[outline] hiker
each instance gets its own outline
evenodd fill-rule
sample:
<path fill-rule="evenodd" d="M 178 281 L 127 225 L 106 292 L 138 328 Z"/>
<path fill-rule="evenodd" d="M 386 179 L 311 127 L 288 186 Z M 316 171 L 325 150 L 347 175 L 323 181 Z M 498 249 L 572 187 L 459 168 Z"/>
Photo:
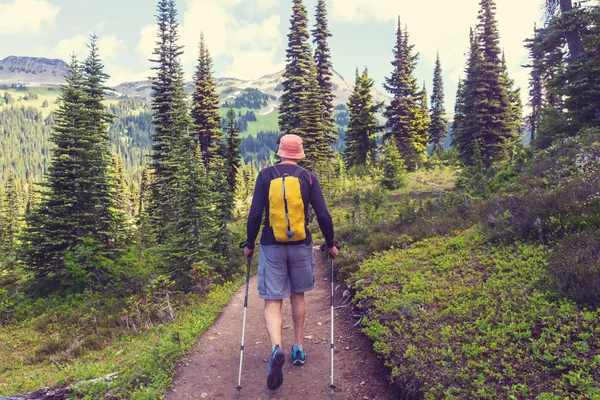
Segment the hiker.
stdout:
<path fill-rule="evenodd" d="M 283 381 L 282 367 L 285 361 L 285 355 L 282 349 L 282 317 L 281 310 L 283 299 L 290 298 L 295 335 L 291 356 L 294 365 L 303 365 L 306 360 L 306 353 L 302 345 L 303 332 L 305 319 L 305 307 L 304 294 L 314 288 L 315 283 L 313 273 L 315 257 L 311 235 L 307 227 L 308 206 L 311 205 L 316 214 L 320 228 L 326 241 L 329 255 L 334 258 L 339 254 L 334 244 L 334 232 L 332 219 L 326 205 L 318 179 L 313 173 L 298 166 L 298 161 L 306 157 L 303 149 L 302 138 L 294 134 L 287 134 L 282 137 L 277 155 L 282 159 L 280 163 L 262 170 L 258 175 L 247 225 L 247 238 L 244 253 L 246 257 L 252 257 L 263 216 L 263 210 L 266 214 L 260 244 L 258 268 L 258 285 L 259 297 L 265 300 L 264 316 L 266 326 L 272 345 L 272 350 L 267 379 L 267 388 L 274 390 L 280 387 Z"/>

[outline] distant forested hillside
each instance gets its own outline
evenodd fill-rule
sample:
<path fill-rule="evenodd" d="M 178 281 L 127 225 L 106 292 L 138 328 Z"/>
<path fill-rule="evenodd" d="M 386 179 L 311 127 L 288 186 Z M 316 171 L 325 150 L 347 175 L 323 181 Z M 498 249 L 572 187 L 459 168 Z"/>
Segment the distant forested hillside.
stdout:
<path fill-rule="evenodd" d="M 49 140 L 55 120 L 54 111 L 48 111 L 50 102 L 55 106 L 58 98 L 58 92 L 53 99 L 44 99 L 49 104 L 44 107 L 37 107 L 41 97 L 34 92 L 25 91 L 16 98 L 16 93 L 6 91 L 2 98 L 4 104 L 0 109 L 0 161 L 0 181 L 5 181 L 10 170 L 14 173 L 15 178 L 36 182 L 41 181 L 48 168 L 51 152 L 51 145 Z M 110 126 L 110 133 L 113 138 L 114 150 L 122 154 L 127 174 L 137 180 L 141 177 L 141 172 L 151 148 L 151 135 L 153 131 L 150 101 L 138 98 L 126 98 L 117 101 L 113 100 L 108 101 L 110 110 L 116 117 Z"/>

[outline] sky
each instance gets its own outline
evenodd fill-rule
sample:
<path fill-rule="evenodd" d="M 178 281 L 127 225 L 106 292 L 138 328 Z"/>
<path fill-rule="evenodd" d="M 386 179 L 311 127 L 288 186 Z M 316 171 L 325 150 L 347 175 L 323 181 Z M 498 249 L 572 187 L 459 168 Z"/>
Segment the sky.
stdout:
<path fill-rule="evenodd" d="M 390 76 L 397 17 L 408 29 L 411 41 L 420 55 L 416 74 L 421 86 L 424 81 L 430 95 L 435 58 L 439 52 L 442 66 L 447 110 L 451 113 L 459 76 L 464 75 L 465 55 L 468 48 L 469 29 L 477 23 L 479 0 L 327 0 L 330 29 L 333 35 L 330 39 L 334 69 L 352 84 L 356 68 L 367 69 L 381 91 L 385 77 Z M 89 35 L 95 32 L 99 37 L 100 54 L 111 77 L 109 84 L 116 85 L 123 82 L 147 79 L 151 74 L 151 57 L 156 35 L 155 16 L 156 0 L 0 0 L 0 59 L 12 55 L 68 59 L 72 53 L 84 58 Z M 191 79 L 197 54 L 199 35 L 203 32 L 213 59 L 215 76 L 254 79 L 283 69 L 293 0 L 177 0 L 180 24 L 181 43 L 186 47 L 182 59 L 187 79 Z M 505 52 L 510 75 L 522 89 L 522 100 L 527 103 L 528 70 L 521 66 L 527 63 L 527 53 L 522 41 L 532 35 L 534 24 L 542 22 L 542 0 L 496 0 L 501 45 Z M 317 0 L 305 0 L 312 30 Z"/>

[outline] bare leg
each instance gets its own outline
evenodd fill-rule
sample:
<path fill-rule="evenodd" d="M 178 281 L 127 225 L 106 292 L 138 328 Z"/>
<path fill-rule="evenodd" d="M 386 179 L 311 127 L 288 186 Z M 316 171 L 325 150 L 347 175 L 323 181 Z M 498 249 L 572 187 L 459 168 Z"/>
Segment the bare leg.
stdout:
<path fill-rule="evenodd" d="M 281 348 L 282 336 L 282 316 L 281 314 L 282 300 L 265 300 L 265 304 L 264 315 L 265 320 L 266 328 L 268 332 L 271 342 L 273 348 L 278 344 Z"/>
<path fill-rule="evenodd" d="M 303 331 L 305 322 L 305 306 L 304 293 L 292 293 L 290 298 L 295 334 L 295 345 L 302 346 Z"/>

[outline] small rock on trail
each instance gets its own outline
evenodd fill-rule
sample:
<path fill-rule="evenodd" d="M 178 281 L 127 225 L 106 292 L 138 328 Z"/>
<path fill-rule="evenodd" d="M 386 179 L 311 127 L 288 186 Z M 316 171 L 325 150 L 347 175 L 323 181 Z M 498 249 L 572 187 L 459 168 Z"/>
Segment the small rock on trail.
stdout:
<path fill-rule="evenodd" d="M 303 345 L 307 353 L 307 363 L 300 367 L 292 365 L 290 351 L 294 336 L 289 300 L 284 300 L 283 313 L 283 348 L 286 353 L 286 364 L 284 368 L 284 384 L 276 391 L 269 391 L 266 386 L 266 377 L 271 349 L 264 325 L 263 312 L 263 301 L 258 298 L 256 277 L 252 278 L 250 283 L 245 345 L 240 399 L 257 400 L 300 400 L 329 398 L 330 370 L 330 288 L 327 265 L 318 253 L 315 273 L 316 288 L 305 295 L 307 312 Z M 218 319 L 198 340 L 192 352 L 183 359 L 177 368 L 173 383 L 173 388 L 167 395 L 167 400 L 192 399 L 237 399 L 237 387 L 244 294 L 243 285 Z M 394 399 L 393 389 L 388 382 L 386 372 L 373 351 L 370 341 L 354 325 L 351 307 L 335 310 L 335 400 L 363 399 L 382 400 Z M 341 298 L 342 293 L 336 294 L 336 305 Z"/>

